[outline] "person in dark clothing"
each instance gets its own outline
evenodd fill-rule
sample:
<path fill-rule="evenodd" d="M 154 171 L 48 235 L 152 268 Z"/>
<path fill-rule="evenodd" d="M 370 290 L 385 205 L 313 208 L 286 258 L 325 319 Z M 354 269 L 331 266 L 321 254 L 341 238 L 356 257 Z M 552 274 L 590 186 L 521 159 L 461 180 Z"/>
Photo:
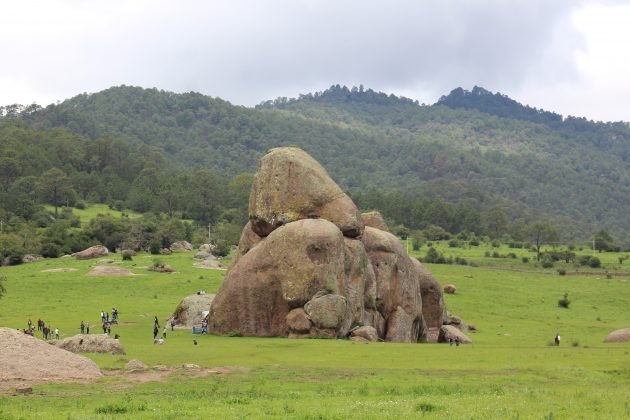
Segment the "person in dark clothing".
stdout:
<path fill-rule="evenodd" d="M 154 318 L 154 326 L 157 328 L 159 328 L 159 323 L 158 318 L 156 315 Z"/>
<path fill-rule="evenodd" d="M 83 321 L 81 321 L 80 328 L 81 334 L 84 334 L 85 329 L 85 325 Z"/>
<path fill-rule="evenodd" d="M 90 326 L 89 321 L 86 325 L 86 333 L 89 334 L 90 332 Z"/>
<path fill-rule="evenodd" d="M 159 332 L 158 326 L 156 325 L 155 324 L 153 332 L 154 338 L 155 341 L 157 338 L 157 336 Z"/>

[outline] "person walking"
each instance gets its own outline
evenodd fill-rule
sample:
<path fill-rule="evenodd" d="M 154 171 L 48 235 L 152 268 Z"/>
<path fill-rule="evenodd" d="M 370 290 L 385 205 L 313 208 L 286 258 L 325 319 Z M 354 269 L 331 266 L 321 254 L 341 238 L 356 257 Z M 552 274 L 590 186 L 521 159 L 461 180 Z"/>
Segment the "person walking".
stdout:
<path fill-rule="evenodd" d="M 154 326 L 157 328 L 159 328 L 159 321 L 157 316 L 154 316 Z"/>
<path fill-rule="evenodd" d="M 158 333 L 159 333 L 158 327 L 159 326 L 155 325 L 153 330 L 154 340 L 154 341 L 157 340 Z"/>
<path fill-rule="evenodd" d="M 167 330 L 166 325 L 163 329 L 162 334 L 162 338 L 164 338 L 165 339 L 167 334 Z"/>
<path fill-rule="evenodd" d="M 554 339 L 555 346 L 559 346 L 560 344 L 561 337 L 560 337 L 559 333 L 557 333 Z"/>
<path fill-rule="evenodd" d="M 85 330 L 85 325 L 83 321 L 81 321 L 80 328 L 81 334 L 84 334 Z"/>

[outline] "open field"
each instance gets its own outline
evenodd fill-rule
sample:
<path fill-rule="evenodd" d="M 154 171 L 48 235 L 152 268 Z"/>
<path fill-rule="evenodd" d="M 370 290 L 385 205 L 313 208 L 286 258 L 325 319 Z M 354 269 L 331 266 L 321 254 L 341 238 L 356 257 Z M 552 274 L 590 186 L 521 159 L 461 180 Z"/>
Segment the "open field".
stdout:
<path fill-rule="evenodd" d="M 81 224 L 81 226 L 87 226 L 92 219 L 96 218 L 96 216 L 100 214 L 105 215 L 110 215 L 116 218 L 120 218 L 124 214 L 131 218 L 139 217 L 140 214 L 128 209 L 123 212 L 109 208 L 106 204 L 92 204 L 84 209 L 72 208 L 73 215 L 78 216 Z M 45 205 L 46 210 L 53 212 L 55 208 L 51 205 Z M 61 211 L 60 207 L 59 211 Z"/>
<path fill-rule="evenodd" d="M 169 331 L 165 346 L 152 345 L 153 315 L 157 315 L 163 324 L 182 297 L 202 289 L 210 293 L 219 289 L 225 271 L 192 269 L 192 252 L 157 257 L 177 269 L 174 275 L 147 271 L 155 256 L 140 255 L 120 264 L 138 275 L 131 277 L 88 277 L 84 274 L 97 262 L 65 258 L 0 269 L 7 278 L 7 294 L 0 302 L 0 326 L 24 328 L 27 320 L 42 318 L 53 327 L 59 327 L 63 337 L 77 334 L 81 320 L 90 322 L 93 332 L 98 332 L 100 310 L 119 309 L 121 325 L 114 328 L 127 352 L 126 356 L 88 354 L 109 375 L 92 383 L 36 384 L 31 396 L 15 396 L 12 389 L 0 390 L 0 418 L 200 418 L 204 417 L 351 418 L 413 417 L 488 418 L 630 418 L 630 344 L 602 344 L 608 331 L 630 326 L 630 276 L 564 276 L 506 271 L 458 265 L 427 265 L 441 283 L 451 282 L 457 286 L 457 294 L 445 296 L 449 310 L 478 328 L 473 345 L 456 347 L 439 344 L 356 343 L 343 340 L 300 340 L 205 336 L 194 336 L 200 344 L 194 347 L 189 330 Z M 135 357 L 152 366 L 160 363 L 174 368 L 190 362 L 205 368 L 230 367 L 202 375 L 203 371 L 183 370 L 155 374 L 144 381 L 120 372 L 125 363 Z M 569 309 L 558 308 L 557 301 L 567 291 L 571 304 Z M 40 270 L 64 267 L 78 270 L 64 273 L 44 273 Z M 563 336 L 561 348 L 549 346 L 557 331 Z M 475 258 L 460 248 L 466 258 Z"/>

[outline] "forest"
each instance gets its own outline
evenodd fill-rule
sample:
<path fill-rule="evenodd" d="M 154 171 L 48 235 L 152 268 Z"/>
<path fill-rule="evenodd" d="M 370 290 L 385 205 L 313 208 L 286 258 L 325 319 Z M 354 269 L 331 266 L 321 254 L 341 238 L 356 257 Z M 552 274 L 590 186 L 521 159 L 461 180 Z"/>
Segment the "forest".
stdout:
<path fill-rule="evenodd" d="M 535 241 L 532 226 L 542 222 L 556 232 L 549 238 L 566 243 L 605 237 L 608 249 L 629 239 L 630 155 L 628 124 L 595 122 L 523 106 L 506 96 L 475 87 L 471 92 L 458 88 L 432 105 L 363 88 L 334 85 L 325 91 L 264 102 L 254 108 L 235 106 L 226 101 L 192 92 L 183 94 L 126 86 L 114 87 L 98 93 L 84 94 L 47 107 L 14 105 L 0 106 L 0 249 L 3 259 L 17 262 L 25 252 L 55 257 L 101 242 L 113 250 L 122 248 L 155 249 L 179 239 L 220 241 L 227 246 L 238 242 L 240 229 L 246 221 L 249 190 L 258 159 L 271 147 L 296 145 L 309 152 L 352 197 L 362 210 L 380 210 L 397 233 L 421 238 L 458 234 L 510 241 Z M 110 208 L 143 214 L 137 218 L 100 216 L 83 227 L 71 210 L 96 203 L 106 203 Z"/>

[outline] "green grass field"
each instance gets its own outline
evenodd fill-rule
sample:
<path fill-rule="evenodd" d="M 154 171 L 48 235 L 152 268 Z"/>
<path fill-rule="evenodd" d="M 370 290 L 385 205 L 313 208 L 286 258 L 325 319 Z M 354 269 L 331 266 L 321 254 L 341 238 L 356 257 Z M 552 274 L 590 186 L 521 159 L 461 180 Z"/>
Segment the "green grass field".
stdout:
<path fill-rule="evenodd" d="M 183 297 L 202 289 L 212 293 L 219 288 L 225 272 L 192 268 L 192 252 L 157 257 L 177 269 L 173 275 L 147 271 L 155 256 L 140 255 L 120 264 L 138 275 L 131 277 L 89 277 L 85 275 L 96 261 L 76 261 L 69 257 L 0 269 L 7 278 L 7 294 L 0 301 L 0 326 L 24 328 L 28 319 L 43 319 L 61 331 L 62 338 L 78 333 L 80 321 L 89 321 L 96 333 L 101 309 L 119 308 L 121 324 L 111 332 L 120 334 L 127 355 L 86 354 L 109 373 L 124 366 L 127 361 L 138 358 L 149 365 L 163 364 L 173 367 L 192 362 L 206 368 L 229 366 L 233 371 L 200 377 L 189 371 L 180 370 L 159 380 L 138 383 L 124 376 L 107 376 L 88 384 L 67 383 L 35 385 L 32 396 L 14 396 L 12 390 L 0 391 L 0 419 L 43 418 L 302 418 L 409 418 L 630 418 L 630 344 L 602 344 L 603 338 L 612 330 L 630 326 L 630 277 L 616 276 L 563 276 L 454 265 L 427 265 L 441 283 L 451 282 L 457 286 L 457 294 L 445 296 L 449 311 L 476 325 L 478 332 L 470 335 L 475 344 L 457 347 L 440 344 L 359 343 L 339 340 L 195 336 L 200 345 L 194 346 L 188 330 L 169 331 L 165 346 L 155 346 L 152 341 L 153 315 L 165 322 Z M 472 260 L 482 250 L 451 249 Z M 556 302 L 567 292 L 571 302 L 570 309 L 559 308 Z M 77 272 L 43 273 L 46 268 L 77 268 Z M 564 337 L 560 348 L 549 345 L 557 331 Z"/>
<path fill-rule="evenodd" d="M 122 216 L 123 212 L 109 208 L 106 204 L 93 204 L 83 209 L 72 208 L 72 213 L 78 217 L 82 226 L 87 226 L 90 220 L 94 219 L 98 214 L 106 215 L 110 215 L 118 218 Z M 130 210 L 125 210 L 124 214 L 131 218 L 140 217 L 140 214 Z M 54 212 L 54 207 L 50 205 L 45 205 L 46 210 L 50 212 Z"/>

